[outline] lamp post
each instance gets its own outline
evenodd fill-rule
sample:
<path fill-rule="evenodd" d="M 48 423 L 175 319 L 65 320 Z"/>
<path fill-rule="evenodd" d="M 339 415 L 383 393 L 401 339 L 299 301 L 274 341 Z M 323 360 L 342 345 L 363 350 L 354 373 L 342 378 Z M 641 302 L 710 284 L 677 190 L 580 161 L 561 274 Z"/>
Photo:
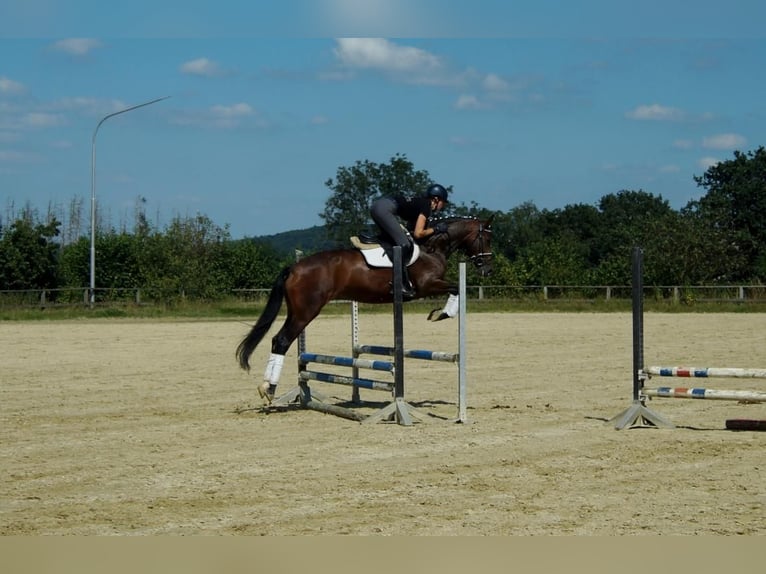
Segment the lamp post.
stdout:
<path fill-rule="evenodd" d="M 96 137 L 99 129 L 104 122 L 111 117 L 131 111 L 169 98 L 171 96 L 166 96 L 136 105 L 111 113 L 103 117 L 98 123 L 93 133 L 92 138 L 91 173 L 91 215 L 90 238 L 90 295 L 89 293 L 90 307 L 93 308 L 95 301 L 95 246 L 96 224 Z"/>

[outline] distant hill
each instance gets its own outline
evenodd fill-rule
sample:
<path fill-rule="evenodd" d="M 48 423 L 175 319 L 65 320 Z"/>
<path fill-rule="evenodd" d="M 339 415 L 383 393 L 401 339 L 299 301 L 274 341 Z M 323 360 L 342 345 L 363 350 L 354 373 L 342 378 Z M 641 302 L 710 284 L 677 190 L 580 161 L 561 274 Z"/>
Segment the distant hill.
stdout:
<path fill-rule="evenodd" d="M 270 245 L 281 255 L 292 255 L 295 249 L 310 253 L 332 248 L 337 247 L 336 243 L 328 237 L 326 226 L 315 226 L 304 229 L 287 231 L 272 235 L 267 235 L 252 237 L 253 240 Z"/>

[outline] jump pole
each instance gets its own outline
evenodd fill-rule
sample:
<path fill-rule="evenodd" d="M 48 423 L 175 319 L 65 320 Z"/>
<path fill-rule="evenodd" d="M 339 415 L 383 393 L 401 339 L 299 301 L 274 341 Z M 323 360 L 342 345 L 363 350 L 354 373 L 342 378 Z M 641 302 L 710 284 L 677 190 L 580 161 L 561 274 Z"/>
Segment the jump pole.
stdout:
<path fill-rule="evenodd" d="M 632 297 L 633 375 L 633 392 L 632 403 L 627 409 L 611 419 L 609 423 L 614 425 L 615 430 L 621 430 L 627 427 L 641 427 L 676 428 L 671 422 L 647 407 L 641 393 L 643 385 L 644 369 L 643 289 L 643 250 L 637 246 L 632 251 Z"/>

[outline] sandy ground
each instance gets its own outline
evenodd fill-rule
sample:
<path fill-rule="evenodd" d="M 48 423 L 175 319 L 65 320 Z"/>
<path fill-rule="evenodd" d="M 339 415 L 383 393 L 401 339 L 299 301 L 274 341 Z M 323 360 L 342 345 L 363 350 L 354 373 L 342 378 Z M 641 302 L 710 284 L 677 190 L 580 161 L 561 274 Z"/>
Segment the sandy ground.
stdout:
<path fill-rule="evenodd" d="M 503 535 L 766 534 L 766 433 L 725 431 L 726 418 L 766 418 L 766 405 L 716 401 L 656 399 L 648 405 L 679 426 L 673 430 L 638 428 L 617 431 L 607 422 L 632 403 L 630 314 L 474 314 L 468 316 L 468 424 L 456 424 L 457 368 L 450 364 L 407 361 L 406 398 L 424 417 L 410 428 L 389 423 L 361 424 L 312 411 L 260 412 L 256 391 L 269 350 L 268 341 L 253 354 L 251 375 L 237 369 L 233 349 L 249 327 L 241 322 L 175 322 L 124 320 L 0 323 L 0 462 L 0 534 L 104 535 L 201 534 L 234 535 Z M 766 314 L 649 315 L 645 319 L 645 363 L 726 367 L 766 367 Z M 420 312 L 405 315 L 405 347 L 456 351 L 456 322 L 428 323 Z M 349 317 L 329 316 L 318 318 L 308 329 L 308 350 L 348 356 L 350 343 Z M 391 316 L 362 316 L 361 337 L 364 343 L 390 344 Z M 280 392 L 294 386 L 297 369 L 294 347 L 285 362 Z M 363 390 L 364 412 L 372 413 L 390 400 L 386 395 Z M 766 381 L 721 381 L 708 387 L 766 390 Z M 345 402 L 351 396 L 349 387 L 314 383 L 312 387 Z"/>

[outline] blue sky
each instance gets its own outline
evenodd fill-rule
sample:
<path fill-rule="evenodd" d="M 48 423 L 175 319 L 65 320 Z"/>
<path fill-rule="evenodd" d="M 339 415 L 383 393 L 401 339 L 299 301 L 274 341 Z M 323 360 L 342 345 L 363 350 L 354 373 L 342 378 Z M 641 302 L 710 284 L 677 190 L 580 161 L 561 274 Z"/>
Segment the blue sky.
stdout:
<path fill-rule="evenodd" d="M 6 0 L 0 6 L 0 198 L 2 213 L 28 202 L 45 212 L 50 203 L 66 207 L 76 196 L 84 199 L 84 216 L 89 222 L 92 134 L 104 115 L 166 95 L 169 99 L 108 119 L 97 132 L 96 186 L 99 209 L 115 225 L 131 221 L 137 197 L 144 197 L 149 218 L 163 226 L 173 217 L 205 213 L 218 225 L 230 224 L 233 237 L 264 235 L 321 224 L 320 214 L 330 191 L 324 184 L 341 168 L 365 160 L 384 163 L 399 152 L 444 185 L 454 186 L 453 200 L 506 211 L 526 201 L 551 209 L 577 203 L 595 204 L 601 196 L 627 188 L 662 195 L 677 209 L 704 192 L 692 180 L 714 162 L 766 145 L 765 77 L 766 43 L 762 31 L 766 9 L 757 1 L 640 2 L 483 2 L 347 0 L 288 2 L 224 2 L 190 11 L 187 3 Z"/>

